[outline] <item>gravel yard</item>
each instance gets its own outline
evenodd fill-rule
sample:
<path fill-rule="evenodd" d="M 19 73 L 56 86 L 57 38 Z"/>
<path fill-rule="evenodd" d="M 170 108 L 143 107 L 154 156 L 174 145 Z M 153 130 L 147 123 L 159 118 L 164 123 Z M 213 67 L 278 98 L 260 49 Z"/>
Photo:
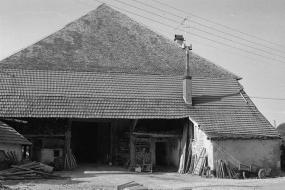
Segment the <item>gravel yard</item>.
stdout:
<path fill-rule="evenodd" d="M 186 174 L 179 174 L 176 172 L 161 172 L 159 171 L 151 173 L 141 173 L 129 172 L 121 167 L 104 165 L 90 164 L 86 165 L 82 165 L 74 171 L 68 171 L 54 172 L 57 174 L 70 177 L 70 179 L 58 180 L 35 180 L 13 181 L 4 181 L 3 184 L 13 189 L 30 190 L 104 190 L 111 190 L 116 189 L 116 186 L 133 181 L 141 184 L 150 189 L 182 189 L 205 190 L 229 189 L 234 190 L 256 190 L 263 189 L 278 190 L 285 189 L 285 177 L 281 177 L 264 179 L 245 179 L 239 180 L 227 179 L 205 178 L 198 176 Z"/>

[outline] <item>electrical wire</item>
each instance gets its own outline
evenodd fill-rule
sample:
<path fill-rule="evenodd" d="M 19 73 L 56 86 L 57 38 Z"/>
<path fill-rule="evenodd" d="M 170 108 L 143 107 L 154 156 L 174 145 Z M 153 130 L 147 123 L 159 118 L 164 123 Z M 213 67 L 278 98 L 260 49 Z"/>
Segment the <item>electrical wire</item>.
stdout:
<path fill-rule="evenodd" d="M 149 5 L 136 0 L 131 0 L 141 4 L 152 8 L 163 12 L 169 14 L 178 18 L 183 19 L 183 20 L 179 25 L 179 26 L 175 28 L 177 28 L 182 25 L 183 21 L 186 19 L 190 22 L 194 23 L 201 26 L 208 28 L 227 35 L 240 39 L 247 42 L 253 43 L 253 44 L 261 46 L 266 48 L 269 49 L 280 52 L 281 53 L 285 53 L 284 51 L 281 51 L 264 45 L 248 40 L 229 33 L 225 32 L 222 31 L 206 25 L 202 24 L 198 22 L 193 21 L 189 19 L 187 18 L 189 17 L 184 18 L 175 14 L 171 13 L 166 11 Z M 187 26 L 190 28 L 192 28 L 192 26 Z M 114 0 L 117 1 L 119 0 Z"/>
<path fill-rule="evenodd" d="M 157 3 L 173 9 L 178 11 L 183 12 L 187 14 L 203 20 L 207 21 L 212 23 L 223 27 L 240 33 L 251 37 L 257 39 L 261 40 L 268 43 L 273 44 L 277 46 L 279 46 L 285 48 L 285 46 L 283 46 L 279 44 L 274 43 L 252 35 L 246 33 L 232 28 L 226 26 L 212 21 L 201 17 L 193 14 L 188 13 L 184 11 L 171 6 L 167 5 L 156 0 L 151 0 Z"/>
<path fill-rule="evenodd" d="M 250 98 L 257 99 L 261 99 L 274 100 L 280 100 L 285 101 L 285 98 L 279 98 L 265 97 L 261 97 L 249 96 Z"/>
<path fill-rule="evenodd" d="M 285 58 L 284 56 L 279 56 L 281 55 L 276 54 L 253 47 L 236 41 L 226 38 L 222 37 L 218 35 L 213 34 L 209 32 L 196 28 L 191 26 L 191 28 L 205 33 L 209 34 L 213 36 L 218 37 L 222 39 L 236 43 L 240 45 L 242 45 L 253 49 L 267 53 L 273 55 L 283 58 Z M 143 11 L 160 17 L 176 23 L 178 22 L 174 20 L 168 18 L 145 10 L 129 4 L 127 3 L 122 2 L 118 0 L 114 0 L 128 6 L 129 6 Z M 174 29 L 176 30 L 179 28 L 177 27 Z M 276 60 L 275 58 L 274 60 Z"/>
<path fill-rule="evenodd" d="M 251 98 L 258 99 L 262 99 L 277 100 L 285 100 L 285 99 L 281 98 L 276 98 L 266 97 L 262 97 L 248 96 Z M 114 6 L 109 5 L 109 6 L 122 10 L 126 12 L 128 12 L 132 14 L 135 14 L 128 11 L 124 10 Z M 94 7 L 84 3 L 81 4 L 84 4 L 91 7 L 96 8 Z M 102 2 L 97 0 L 93 0 L 101 3 L 104 3 Z M 142 17 L 144 16 L 138 15 L 136 16 L 140 16 Z M 74 0 L 72 0 L 77 2 L 79 1 Z M 174 28 L 172 26 L 168 26 L 170 27 Z M 161 24 L 163 23 L 157 22 Z M 169 25 L 163 24 L 167 26 Z M 151 20 L 153 19 L 148 19 Z M 82 2 L 79 2 L 80 3 Z"/>
<path fill-rule="evenodd" d="M 246 56 L 236 53 L 229 51 L 213 46 L 212 46 L 208 44 L 203 43 L 199 41 L 193 40 L 191 38 L 191 43 L 192 41 L 202 45 L 216 49 L 229 53 L 240 56 L 241 57 L 247 58 L 255 61 L 262 62 L 262 63 L 270 65 L 279 67 L 276 65 L 266 62 L 256 59 Z M 166 36 L 157 31 L 161 31 L 172 35 L 174 34 L 167 31 L 161 29 L 150 27 L 149 28 L 155 31 L 161 35 L 165 36 L 166 38 Z M 149 26 L 144 25 L 147 27 Z M 280 67 L 281 68 L 282 68 L 284 67 Z M 283 68 L 285 69 L 285 67 Z"/>
<path fill-rule="evenodd" d="M 285 62 L 272 58 L 255 53 L 245 50 L 220 42 L 207 38 L 203 36 L 198 35 L 193 33 L 188 32 L 188 33 L 198 37 L 203 38 L 207 40 L 212 41 L 216 43 L 217 43 L 237 49 L 241 51 L 242 51 L 255 55 L 263 57 L 277 62 L 284 63 L 285 63 Z M 147 19 L 152 21 L 169 27 L 175 29 L 175 27 L 171 26 L 166 24 L 153 19 L 151 19 L 147 17 L 131 12 L 120 8 L 112 5 L 108 4 L 110 7 L 114 7 L 115 8 L 131 14 Z M 285 70 L 285 67 L 280 66 L 276 65 L 273 65 L 277 67 L 284 68 Z M 97 0 L 93 0 L 100 3 L 104 3 L 104 2 Z M 86 5 L 92 7 L 96 8 L 94 6 Z M 79 2 L 79 3 L 83 4 L 87 5 L 84 3 Z M 179 29 L 179 30 L 183 32 L 183 30 Z M 73 0 L 74 1 L 78 2 L 79 1 Z"/>

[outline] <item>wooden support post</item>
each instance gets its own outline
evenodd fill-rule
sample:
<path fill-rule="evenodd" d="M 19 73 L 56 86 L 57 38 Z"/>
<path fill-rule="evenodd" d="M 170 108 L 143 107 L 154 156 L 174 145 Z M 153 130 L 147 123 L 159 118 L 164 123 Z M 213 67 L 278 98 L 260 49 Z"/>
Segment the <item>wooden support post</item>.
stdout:
<path fill-rule="evenodd" d="M 118 121 L 117 119 L 113 121 L 110 123 L 110 157 L 109 161 L 113 162 L 111 161 L 113 161 L 112 158 L 114 157 L 115 149 L 114 142 L 115 144 L 114 135 L 115 127 L 118 127 Z"/>
<path fill-rule="evenodd" d="M 184 123 L 183 129 L 183 133 L 182 137 L 181 142 L 183 149 L 182 153 L 180 157 L 180 164 L 178 172 L 180 173 L 184 173 L 185 171 L 186 166 L 188 157 L 188 151 L 189 141 L 188 143 L 189 139 L 188 140 L 189 136 L 189 123 L 190 122 L 186 121 Z"/>
<path fill-rule="evenodd" d="M 130 166 L 133 167 L 135 166 L 135 135 L 134 137 L 133 132 L 136 126 L 138 119 L 137 119 L 133 120 L 133 121 L 130 127 Z"/>
<path fill-rule="evenodd" d="M 187 172 L 186 171 L 187 164 L 189 157 L 188 158 L 189 154 L 189 120 L 188 118 L 185 122 L 187 123 L 185 123 L 186 131 L 186 143 L 185 141 L 186 145 L 185 155 L 184 159 L 185 157 L 184 162 L 184 169 L 183 173 Z"/>
<path fill-rule="evenodd" d="M 67 166 L 65 162 L 67 154 L 70 151 L 71 147 L 71 123 L 72 123 L 71 119 L 68 119 L 67 128 L 67 130 L 65 136 L 65 140 L 64 155 L 64 169 L 67 169 Z"/>

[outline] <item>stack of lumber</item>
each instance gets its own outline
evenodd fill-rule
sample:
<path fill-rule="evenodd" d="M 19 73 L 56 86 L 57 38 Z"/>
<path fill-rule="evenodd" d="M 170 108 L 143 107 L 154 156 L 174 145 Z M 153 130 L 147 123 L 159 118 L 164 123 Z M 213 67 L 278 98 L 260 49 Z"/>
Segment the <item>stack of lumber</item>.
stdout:
<path fill-rule="evenodd" d="M 65 145 L 65 149 L 66 153 L 64 159 L 64 169 L 72 170 L 78 167 L 77 164 L 76 158 L 75 157 L 71 148 L 71 131 L 67 131 L 69 132 L 66 132 L 65 137 L 66 135 Z"/>
<path fill-rule="evenodd" d="M 216 177 L 219 178 L 225 178 L 234 179 L 238 178 L 237 174 L 233 169 L 228 163 L 226 160 L 217 160 L 216 163 Z"/>
<path fill-rule="evenodd" d="M 63 178 L 60 176 L 52 174 L 42 171 L 44 165 L 38 162 L 32 162 L 22 165 L 12 165 L 10 169 L 8 169 L 0 171 L 0 180 L 16 180 L 35 179 L 52 179 Z"/>
<path fill-rule="evenodd" d="M 202 173 L 204 173 L 206 172 L 205 169 L 208 165 L 207 160 L 206 150 L 207 149 L 203 148 L 202 149 L 198 155 L 197 157 L 197 155 L 193 155 L 191 159 L 191 161 L 188 172 L 190 174 L 200 175 L 201 177 Z"/>
<path fill-rule="evenodd" d="M 0 183 L 0 189 L 3 190 L 12 190 L 12 189 L 8 187 L 3 185 L 3 184 Z"/>
<path fill-rule="evenodd" d="M 71 170 L 76 168 L 78 167 L 77 164 L 76 159 L 74 155 L 72 150 L 70 148 L 67 152 L 67 154 L 65 156 L 65 161 L 64 163 L 65 169 Z"/>

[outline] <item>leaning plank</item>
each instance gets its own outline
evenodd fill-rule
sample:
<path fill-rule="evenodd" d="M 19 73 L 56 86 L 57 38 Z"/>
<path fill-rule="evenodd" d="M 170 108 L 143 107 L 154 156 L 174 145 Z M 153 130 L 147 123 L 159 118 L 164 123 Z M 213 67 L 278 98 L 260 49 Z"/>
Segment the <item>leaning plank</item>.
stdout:
<path fill-rule="evenodd" d="M 21 172 L 8 173 L 0 174 L 0 175 L 5 177 L 8 176 L 13 176 L 17 175 L 30 174 L 35 172 L 31 171 L 19 171 Z"/>
<path fill-rule="evenodd" d="M 11 177 L 6 177 L 5 180 L 25 180 L 38 179 L 42 179 L 42 177 L 38 176 L 22 176 L 24 177 L 18 176 L 9 176 Z"/>

